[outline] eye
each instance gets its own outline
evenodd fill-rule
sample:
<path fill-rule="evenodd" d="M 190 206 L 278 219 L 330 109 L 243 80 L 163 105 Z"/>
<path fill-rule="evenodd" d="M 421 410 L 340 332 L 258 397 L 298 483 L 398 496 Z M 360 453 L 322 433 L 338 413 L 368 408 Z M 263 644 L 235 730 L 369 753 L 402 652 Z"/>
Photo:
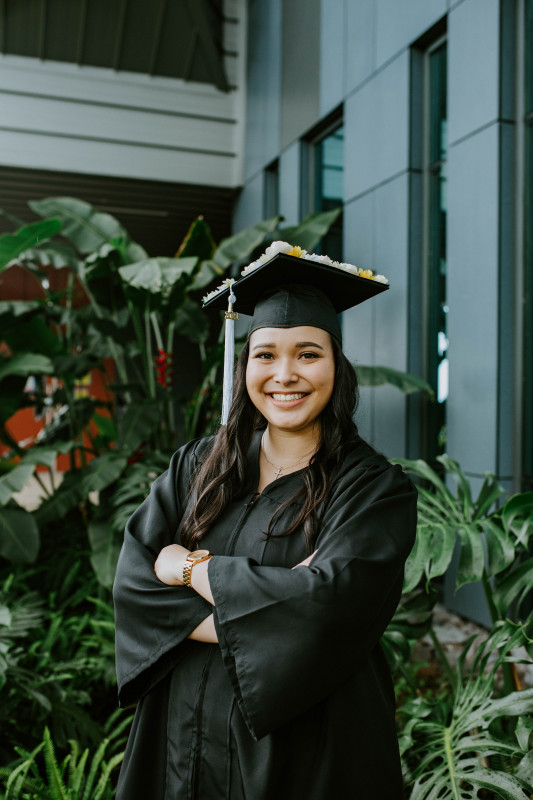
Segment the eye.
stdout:
<path fill-rule="evenodd" d="M 258 353 L 254 355 L 254 358 L 262 360 L 269 360 L 273 358 L 273 354 L 269 352 L 265 351 L 263 352 L 258 352 Z"/>
<path fill-rule="evenodd" d="M 300 354 L 300 358 L 306 360 L 316 359 L 320 357 L 318 353 L 312 352 L 304 352 Z"/>

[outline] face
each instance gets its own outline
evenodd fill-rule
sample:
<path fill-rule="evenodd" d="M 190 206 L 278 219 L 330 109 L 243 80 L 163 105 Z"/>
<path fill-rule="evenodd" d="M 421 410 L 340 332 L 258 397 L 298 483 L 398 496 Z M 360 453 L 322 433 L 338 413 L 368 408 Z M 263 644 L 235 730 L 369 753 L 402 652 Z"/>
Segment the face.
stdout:
<path fill-rule="evenodd" d="M 262 328 L 252 333 L 246 375 L 246 385 L 250 399 L 267 420 L 270 426 L 287 431 L 299 432 L 307 430 L 316 422 L 329 400 L 333 390 L 335 374 L 335 363 L 333 349 L 329 334 L 321 329 L 309 325 L 290 328 Z"/>

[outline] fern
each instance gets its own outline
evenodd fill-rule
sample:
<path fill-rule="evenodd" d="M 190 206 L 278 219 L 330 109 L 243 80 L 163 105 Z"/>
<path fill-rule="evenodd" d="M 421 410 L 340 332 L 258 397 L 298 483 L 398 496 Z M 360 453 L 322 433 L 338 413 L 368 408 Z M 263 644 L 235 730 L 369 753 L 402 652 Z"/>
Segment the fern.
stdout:
<path fill-rule="evenodd" d="M 63 760 L 59 763 L 49 728 L 44 729 L 43 740 L 33 751 L 29 752 L 19 748 L 20 762 L 11 767 L 0 768 L 0 783 L 6 790 L 2 800 L 111 800 L 115 793 L 111 783 L 111 776 L 123 760 L 123 752 L 116 753 L 106 760 L 106 752 L 110 748 L 111 740 L 123 742 L 122 736 L 125 726 L 131 723 L 131 714 L 115 725 L 121 711 L 109 718 L 109 727 L 114 727 L 108 738 L 103 740 L 91 758 L 90 752 L 87 748 L 80 754 L 79 743 L 73 739 L 70 743 L 70 751 Z"/>

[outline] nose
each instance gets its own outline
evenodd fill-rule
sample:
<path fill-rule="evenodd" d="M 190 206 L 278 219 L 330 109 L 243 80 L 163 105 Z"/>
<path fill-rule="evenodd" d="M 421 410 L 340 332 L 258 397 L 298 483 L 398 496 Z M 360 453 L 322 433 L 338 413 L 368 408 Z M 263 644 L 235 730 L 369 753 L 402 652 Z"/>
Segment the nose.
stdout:
<path fill-rule="evenodd" d="M 295 382 L 299 379 L 296 373 L 295 374 L 294 365 L 292 359 L 285 358 L 281 358 L 276 361 L 276 370 L 275 381 L 284 386 Z"/>

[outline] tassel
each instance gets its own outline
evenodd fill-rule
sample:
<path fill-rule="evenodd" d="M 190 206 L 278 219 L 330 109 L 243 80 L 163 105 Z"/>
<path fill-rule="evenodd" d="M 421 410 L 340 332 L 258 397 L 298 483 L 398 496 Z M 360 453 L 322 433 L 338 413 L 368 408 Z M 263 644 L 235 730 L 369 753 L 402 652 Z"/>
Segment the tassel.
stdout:
<path fill-rule="evenodd" d="M 223 389 L 223 399 L 221 424 L 226 425 L 228 420 L 229 412 L 231 407 L 233 396 L 234 360 L 235 346 L 235 341 L 234 330 L 235 320 L 238 319 L 238 314 L 233 311 L 233 305 L 236 301 L 236 297 L 231 286 L 230 286 L 230 294 L 228 300 L 228 309 L 225 313 L 225 341 L 224 364 Z"/>

